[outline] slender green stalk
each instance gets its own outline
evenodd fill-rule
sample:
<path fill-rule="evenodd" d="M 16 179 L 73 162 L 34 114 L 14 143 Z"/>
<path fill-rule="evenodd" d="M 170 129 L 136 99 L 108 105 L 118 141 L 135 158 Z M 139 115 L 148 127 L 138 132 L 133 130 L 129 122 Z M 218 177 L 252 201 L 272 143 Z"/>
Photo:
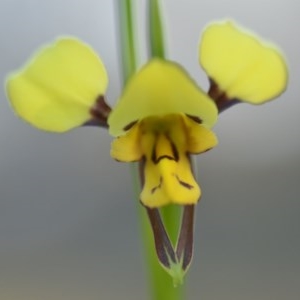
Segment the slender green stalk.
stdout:
<path fill-rule="evenodd" d="M 175 288 L 171 277 L 163 270 L 158 261 L 155 249 L 153 235 L 145 209 L 139 205 L 139 211 L 141 226 L 142 237 L 144 246 L 150 287 L 150 299 L 157 300 L 181 300 L 183 293 L 182 287 Z M 119 16 L 119 32 L 123 78 L 124 85 L 132 74 L 135 72 L 137 64 L 137 56 L 135 34 L 135 27 L 133 13 L 133 0 L 116 0 Z M 152 29 L 149 31 L 152 32 L 150 39 L 152 47 L 151 54 L 163 58 L 165 54 L 159 8 L 157 0 L 152 3 L 149 8 L 149 19 Z M 167 209 L 163 209 L 162 213 L 166 227 L 173 242 L 176 241 L 180 217 L 178 208 L 172 206 Z M 140 194 L 141 188 L 140 172 L 138 164 L 132 164 L 132 170 L 134 181 L 134 186 L 137 200 Z M 159 24 L 155 24 L 155 20 L 159 20 Z"/>
<path fill-rule="evenodd" d="M 148 4 L 149 6 L 148 14 L 149 22 L 149 50 L 151 57 L 158 57 L 165 60 L 166 55 L 164 29 L 162 16 L 161 9 L 161 2 L 158 0 L 149 0 Z M 177 239 L 181 216 L 181 208 L 177 206 L 173 205 L 168 206 L 160 210 L 164 223 L 166 229 L 168 233 L 173 244 L 174 245 Z M 183 299 L 183 286 L 181 285 L 175 288 L 170 285 L 169 275 L 162 270 L 158 268 L 153 275 L 157 285 L 163 285 L 165 290 L 160 299 Z"/>
<path fill-rule="evenodd" d="M 163 28 L 163 24 L 161 12 L 160 1 L 158 0 L 149 0 L 149 16 L 148 14 L 149 20 L 149 39 L 150 43 L 149 46 L 150 54 L 152 57 L 156 57 L 165 58 L 165 41 Z"/>
<path fill-rule="evenodd" d="M 133 13 L 134 8 L 132 4 L 134 0 L 116 0 L 119 18 L 119 37 L 121 61 L 123 78 L 123 84 L 125 85 L 127 81 L 130 77 L 136 70 L 137 64 L 137 54 L 135 38 L 135 26 L 134 22 Z"/>

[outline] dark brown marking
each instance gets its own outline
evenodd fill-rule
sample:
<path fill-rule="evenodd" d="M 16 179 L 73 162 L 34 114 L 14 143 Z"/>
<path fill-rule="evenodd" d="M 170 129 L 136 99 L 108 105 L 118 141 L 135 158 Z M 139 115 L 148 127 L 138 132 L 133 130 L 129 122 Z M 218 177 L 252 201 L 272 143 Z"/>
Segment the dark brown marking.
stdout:
<path fill-rule="evenodd" d="M 155 187 L 151 189 L 151 194 L 154 194 L 157 189 L 161 188 L 163 182 L 163 178 L 161 176 L 160 179 L 158 186 Z"/>
<path fill-rule="evenodd" d="M 195 122 L 199 124 L 202 124 L 203 123 L 202 119 L 197 116 L 190 115 L 186 114 L 186 116 Z"/>
<path fill-rule="evenodd" d="M 211 147 L 202 152 L 205 153 L 211 150 L 213 148 Z"/>
<path fill-rule="evenodd" d="M 126 131 L 132 128 L 138 121 L 136 120 L 134 121 L 133 121 L 125 126 L 123 129 L 125 131 Z"/>
<path fill-rule="evenodd" d="M 175 144 L 173 142 L 169 137 L 168 135 L 167 138 L 169 141 L 170 142 L 173 155 L 175 161 L 178 162 L 179 158 L 179 154 Z"/>
<path fill-rule="evenodd" d="M 181 180 L 180 179 L 177 174 L 176 176 L 175 174 L 176 179 L 178 180 L 179 184 L 186 188 L 190 190 L 194 188 L 193 186 Z"/>
<path fill-rule="evenodd" d="M 83 125 L 86 126 L 93 126 L 108 127 L 107 120 L 109 115 L 111 111 L 111 107 L 105 102 L 105 99 L 103 95 L 99 95 L 96 100 L 94 106 L 90 109 L 91 119 L 84 123 Z"/>
<path fill-rule="evenodd" d="M 154 163 L 157 164 L 158 164 L 161 160 L 166 159 L 177 161 L 174 159 L 174 157 L 166 155 L 163 155 L 161 156 L 156 159 L 155 159 Z"/>
<path fill-rule="evenodd" d="M 162 155 L 158 157 L 157 158 L 156 151 L 156 143 L 154 144 L 152 152 L 151 159 L 154 164 L 158 164 L 162 159 L 166 159 L 173 160 L 177 162 L 178 162 L 179 158 L 179 154 L 175 144 L 173 142 L 169 137 L 168 135 L 165 135 L 169 142 L 171 146 L 172 154 L 173 156 L 166 155 Z"/>
<path fill-rule="evenodd" d="M 232 99 L 227 96 L 226 93 L 221 90 L 218 85 L 214 80 L 210 78 L 210 87 L 208 93 L 208 94 L 214 101 L 217 106 L 219 113 L 220 113 L 230 107 L 238 103 L 240 103 L 240 100 L 236 99 Z"/>

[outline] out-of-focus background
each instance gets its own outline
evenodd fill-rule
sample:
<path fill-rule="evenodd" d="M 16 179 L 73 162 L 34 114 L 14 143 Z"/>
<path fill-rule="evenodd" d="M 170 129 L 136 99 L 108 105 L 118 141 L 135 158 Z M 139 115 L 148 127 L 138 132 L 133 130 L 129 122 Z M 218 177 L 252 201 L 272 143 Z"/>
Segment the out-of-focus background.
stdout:
<path fill-rule="evenodd" d="M 208 87 L 207 79 L 197 63 L 197 46 L 202 29 L 210 21 L 226 17 L 234 18 L 240 23 L 279 45 L 286 55 L 290 68 L 290 82 L 287 92 L 274 102 L 258 107 L 239 105 L 222 114 L 215 129 L 220 141 L 218 148 L 197 158 L 200 182 L 203 190 L 203 197 L 197 208 L 196 239 L 194 260 L 187 279 L 188 299 L 244 299 L 298 300 L 300 296 L 300 199 L 299 195 L 300 177 L 300 96 L 300 2 L 296 0 L 255 0 L 249 1 L 227 0 L 164 0 L 169 46 L 169 57 L 181 63 L 204 89 Z M 148 294 L 137 212 L 137 205 L 133 195 L 128 165 L 115 162 L 109 156 L 110 138 L 104 130 L 93 128 L 81 128 L 63 135 L 50 134 L 36 130 L 15 117 L 10 109 L 3 88 L 0 92 L 0 299 L 11 300 L 148 299 Z M 116 19 L 113 0 L 54 0 L 50 1 L 30 0 L 0 0 L 0 82 L 12 70 L 19 68 L 38 47 L 60 35 L 75 35 L 92 45 L 105 62 L 110 78 L 108 98 L 112 105 L 120 93 L 120 82 Z M 141 50 L 145 52 L 145 0 L 138 2 L 139 21 L 137 30 L 141 41 Z"/>

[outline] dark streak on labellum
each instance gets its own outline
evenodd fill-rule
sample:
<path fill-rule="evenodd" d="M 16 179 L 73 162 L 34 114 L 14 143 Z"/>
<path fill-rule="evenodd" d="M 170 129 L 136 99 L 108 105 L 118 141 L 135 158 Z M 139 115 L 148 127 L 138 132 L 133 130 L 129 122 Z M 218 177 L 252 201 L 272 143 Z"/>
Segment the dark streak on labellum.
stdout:
<path fill-rule="evenodd" d="M 173 152 L 174 159 L 177 163 L 179 160 L 179 154 L 175 144 L 173 142 L 168 135 L 167 138 L 169 141 L 171 145 L 172 152 Z"/>
<path fill-rule="evenodd" d="M 181 180 L 180 179 L 177 174 L 175 176 L 179 183 L 181 185 L 186 188 L 190 190 L 194 188 L 193 186 Z"/>
<path fill-rule="evenodd" d="M 159 185 L 151 189 L 151 194 L 154 194 L 157 189 L 161 188 L 163 181 L 163 179 L 160 175 L 160 178 Z"/>
<path fill-rule="evenodd" d="M 162 159 L 166 159 L 173 160 L 177 162 L 179 161 L 179 154 L 177 149 L 175 145 L 171 139 L 170 139 L 168 135 L 165 135 L 169 142 L 170 143 L 173 156 L 166 155 L 162 155 L 158 157 L 157 158 L 156 151 L 156 143 L 154 144 L 152 152 L 151 159 L 154 164 L 158 164 Z"/>

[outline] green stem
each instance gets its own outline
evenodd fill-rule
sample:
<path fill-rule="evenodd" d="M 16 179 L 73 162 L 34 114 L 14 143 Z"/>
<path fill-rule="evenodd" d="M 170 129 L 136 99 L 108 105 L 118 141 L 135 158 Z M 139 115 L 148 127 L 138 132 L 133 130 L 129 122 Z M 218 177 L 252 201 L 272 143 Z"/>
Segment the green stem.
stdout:
<path fill-rule="evenodd" d="M 156 300 L 179 300 L 183 299 L 183 291 L 182 286 L 175 288 L 171 277 L 163 270 L 158 261 L 155 249 L 153 235 L 147 215 L 146 210 L 140 204 L 139 209 L 142 236 L 145 252 L 148 273 L 150 284 L 151 299 Z M 133 0 L 117 0 L 117 6 L 119 14 L 119 32 L 123 78 L 123 84 L 125 85 L 130 76 L 136 71 L 137 61 L 136 41 L 135 39 L 133 11 Z M 159 6 L 158 1 L 150 1 L 149 13 L 151 50 L 151 56 L 157 56 L 163 59 L 165 54 Z M 177 235 L 180 217 L 179 207 L 171 206 L 162 210 L 162 215 L 167 229 L 173 242 L 177 239 Z M 141 191 L 141 185 L 139 164 L 132 164 L 132 171 L 134 182 L 134 187 L 137 200 Z"/>
<path fill-rule="evenodd" d="M 165 57 L 165 43 L 163 27 L 162 15 L 161 14 L 160 1 L 158 0 L 149 0 L 149 27 L 150 55 L 153 57 L 158 57 L 164 59 Z"/>
<path fill-rule="evenodd" d="M 127 81 L 131 76 L 131 75 L 135 73 L 137 65 L 137 55 L 135 39 L 135 26 L 134 22 L 133 13 L 134 8 L 132 4 L 134 0 L 117 0 L 117 4 L 119 19 L 119 32 L 120 46 L 119 44 L 120 50 L 123 79 L 123 85 L 125 85 Z"/>
<path fill-rule="evenodd" d="M 158 0 L 149 0 L 148 4 L 149 6 L 149 45 L 150 53 L 151 57 L 158 57 L 165 60 L 166 55 L 165 44 L 164 29 L 161 8 L 161 2 Z M 168 274 L 161 268 L 159 268 L 156 260 L 156 267 L 153 271 L 153 276 L 152 280 L 155 286 L 156 294 L 157 298 L 153 299 L 184 299 L 183 284 L 175 288 L 169 283 L 171 282 Z M 161 214 L 164 222 L 165 227 L 174 246 L 177 239 L 181 216 L 181 208 L 174 205 L 170 205 L 160 209 Z M 155 253 L 151 255 L 156 259 Z"/>

